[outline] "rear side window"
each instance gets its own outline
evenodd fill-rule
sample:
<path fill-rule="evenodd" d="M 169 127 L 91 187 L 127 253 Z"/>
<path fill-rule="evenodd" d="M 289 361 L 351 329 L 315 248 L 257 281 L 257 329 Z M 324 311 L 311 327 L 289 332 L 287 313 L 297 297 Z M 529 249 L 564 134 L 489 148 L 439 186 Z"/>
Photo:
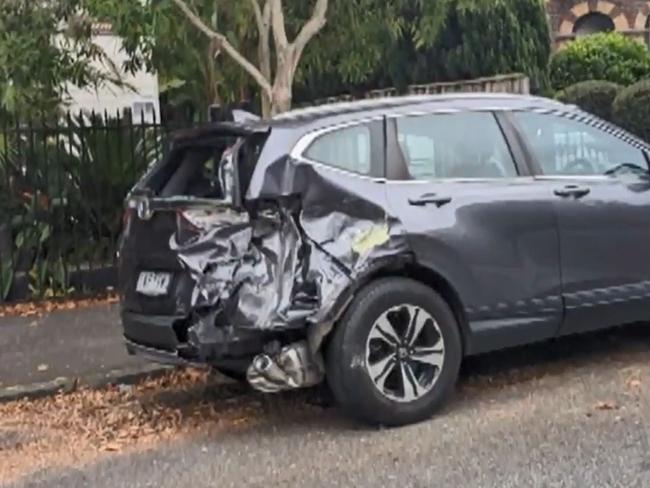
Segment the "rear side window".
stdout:
<path fill-rule="evenodd" d="M 647 163 L 641 150 L 612 135 L 586 123 L 570 119 L 561 115 L 530 112 L 516 112 L 514 116 L 520 128 L 528 142 L 541 168 L 543 175 L 603 175 L 623 164 L 627 164 L 647 169 Z"/>
<path fill-rule="evenodd" d="M 370 157 L 370 128 L 364 124 L 334 130 L 322 135 L 315 139 L 305 152 L 304 156 L 314 161 L 327 165 L 365 175 L 369 175 L 371 170 Z"/>
<path fill-rule="evenodd" d="M 415 179 L 462 178 L 504 178 L 517 176 L 517 172 L 515 164 L 505 140 L 493 114 L 486 112 L 467 112 L 452 114 L 430 114 L 418 116 L 401 117 L 397 119 L 398 141 L 410 174 Z M 401 164 L 394 161 L 388 164 Z"/>

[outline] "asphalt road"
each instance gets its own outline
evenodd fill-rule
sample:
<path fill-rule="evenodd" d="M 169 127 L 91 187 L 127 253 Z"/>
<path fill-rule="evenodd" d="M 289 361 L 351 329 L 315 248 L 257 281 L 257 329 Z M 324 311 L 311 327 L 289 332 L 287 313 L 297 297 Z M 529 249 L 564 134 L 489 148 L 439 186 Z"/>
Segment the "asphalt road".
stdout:
<path fill-rule="evenodd" d="M 106 372 L 116 368 L 124 368 L 144 365 L 145 361 L 128 355 L 124 346 L 117 305 L 97 305 L 91 307 L 57 311 L 38 317 L 0 317 L 0 388 L 15 385 L 22 385 L 53 380 L 62 376 L 75 377 Z"/>
<path fill-rule="evenodd" d="M 342 418 L 336 409 L 304 404 L 311 394 L 288 394 L 269 400 L 262 416 L 236 430 L 203 433 L 190 439 L 155 447 L 147 451 L 111 457 L 80 467 L 52 469 L 35 474 L 13 486 L 112 487 L 318 486 L 481 487 L 650 487 L 650 325 L 639 325 L 611 333 L 577 337 L 467 360 L 456 397 L 441 414 L 427 422 L 403 428 L 386 430 L 365 428 Z M 259 397 L 251 394 L 251 401 L 259 402 Z"/>

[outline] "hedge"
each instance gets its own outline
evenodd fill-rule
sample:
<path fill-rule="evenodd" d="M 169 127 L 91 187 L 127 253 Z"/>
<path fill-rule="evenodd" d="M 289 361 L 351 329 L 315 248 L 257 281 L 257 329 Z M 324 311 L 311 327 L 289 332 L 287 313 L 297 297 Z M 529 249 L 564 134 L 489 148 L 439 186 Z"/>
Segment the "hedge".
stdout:
<path fill-rule="evenodd" d="M 650 54 L 646 46 L 619 33 L 600 33 L 572 41 L 553 55 L 550 62 L 550 78 L 552 87 L 556 90 L 562 90 L 574 84 L 589 80 L 604 80 L 627 86 L 645 78 L 650 78 Z"/>
<path fill-rule="evenodd" d="M 576 105 L 587 112 L 594 114 L 606 120 L 611 121 L 612 117 L 613 103 L 621 88 L 618 84 L 611 82 L 600 80 L 589 80 L 572 85 L 561 91 L 556 94 L 556 98 L 562 102 Z"/>
<path fill-rule="evenodd" d="M 636 83 L 622 90 L 616 98 L 613 105 L 613 116 L 616 123 L 646 141 L 650 142 L 650 78 Z"/>

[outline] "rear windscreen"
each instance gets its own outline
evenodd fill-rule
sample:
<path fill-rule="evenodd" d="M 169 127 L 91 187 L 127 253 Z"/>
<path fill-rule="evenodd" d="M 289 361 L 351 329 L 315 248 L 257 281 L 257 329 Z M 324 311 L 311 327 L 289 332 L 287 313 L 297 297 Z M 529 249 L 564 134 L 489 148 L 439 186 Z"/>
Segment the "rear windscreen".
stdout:
<path fill-rule="evenodd" d="M 210 144 L 187 144 L 176 148 L 162 161 L 155 166 L 140 182 L 140 188 L 149 190 L 159 197 L 181 196 L 192 196 L 204 198 L 225 198 L 226 190 L 220 176 L 224 175 L 222 167 L 231 147 L 235 144 L 236 139 L 228 137 L 218 141 L 210 141 Z"/>
<path fill-rule="evenodd" d="M 253 134 L 245 138 L 227 137 L 217 139 L 211 138 L 208 142 L 194 141 L 175 148 L 166 159 L 157 164 L 139 183 L 139 188 L 147 190 L 160 197 L 191 196 L 202 198 L 233 199 L 239 200 L 247 189 L 259 156 L 268 134 Z"/>

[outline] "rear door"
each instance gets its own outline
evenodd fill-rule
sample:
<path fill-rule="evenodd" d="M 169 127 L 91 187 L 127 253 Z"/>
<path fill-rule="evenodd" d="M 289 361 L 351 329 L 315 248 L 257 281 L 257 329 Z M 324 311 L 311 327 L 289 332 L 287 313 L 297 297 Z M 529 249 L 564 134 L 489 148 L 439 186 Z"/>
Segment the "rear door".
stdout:
<path fill-rule="evenodd" d="M 122 303 L 126 311 L 151 315 L 185 317 L 190 311 L 194 281 L 186 268 L 182 266 L 177 253 L 169 246 L 173 236 L 179 242 L 191 240 L 216 213 L 231 211 L 241 197 L 239 180 L 248 178 L 247 166 L 253 166 L 256 153 L 253 147 L 242 148 L 246 140 L 240 133 L 210 134 L 195 134 L 177 139 L 169 156 L 155 165 L 134 188 L 129 198 L 124 231 L 120 248 L 120 285 L 124 298 Z M 243 171 L 237 171 L 237 162 L 241 164 Z"/>
<path fill-rule="evenodd" d="M 388 119 L 387 190 L 392 209 L 402 221 L 418 262 L 444 279 L 459 293 L 469 325 L 467 336 L 468 353 L 475 353 L 552 337 L 557 331 L 562 319 L 562 308 L 557 225 L 554 213 L 552 193 L 544 182 L 537 182 L 530 175 L 522 153 L 514 138 L 507 137 L 494 113 L 485 112 L 434 113 Z"/>
<path fill-rule="evenodd" d="M 559 225 L 561 264 L 566 316 L 562 332 L 571 333 L 650 318 L 650 260 L 647 255 L 650 244 L 650 185 L 647 156 L 642 149 L 642 145 L 615 128 L 580 112 L 515 112 L 512 117 L 524 136 L 537 164 L 538 181 L 552 184 Z"/>

